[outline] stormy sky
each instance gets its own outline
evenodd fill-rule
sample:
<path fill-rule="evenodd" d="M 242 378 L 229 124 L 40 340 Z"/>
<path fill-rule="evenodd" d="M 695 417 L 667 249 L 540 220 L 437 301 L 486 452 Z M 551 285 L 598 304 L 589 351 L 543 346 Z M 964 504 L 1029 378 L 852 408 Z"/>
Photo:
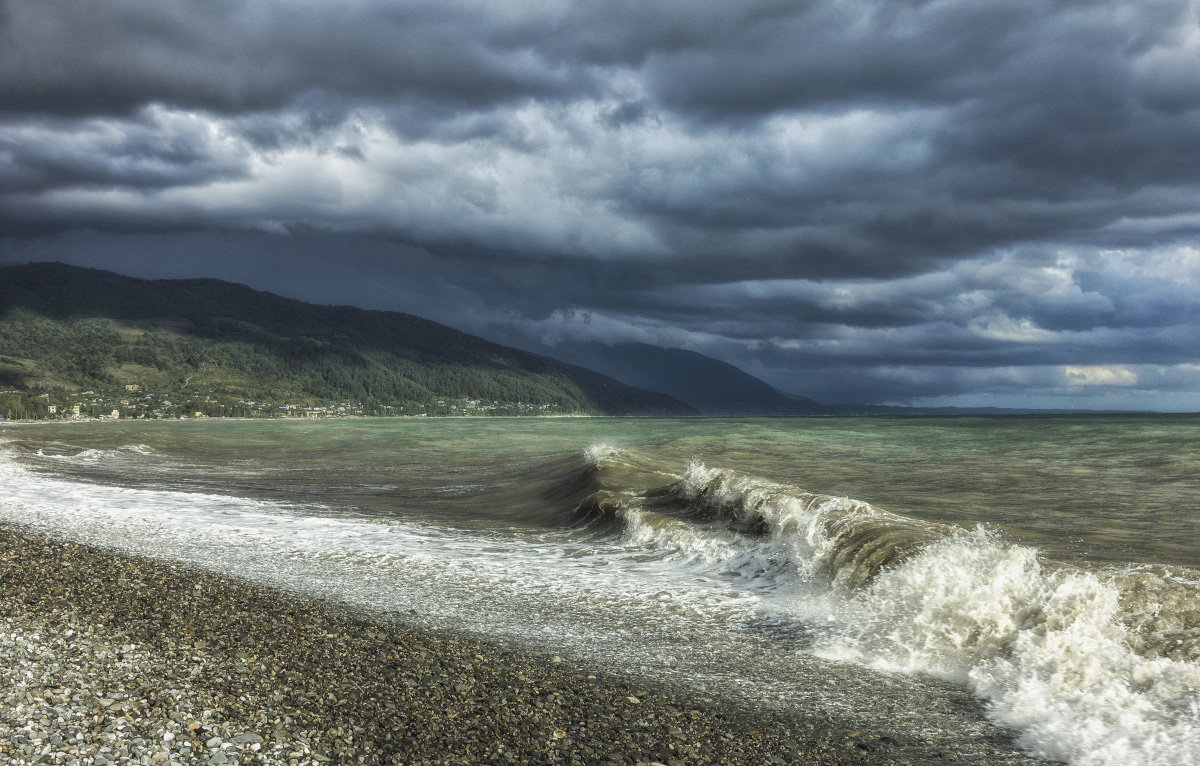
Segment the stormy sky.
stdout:
<path fill-rule="evenodd" d="M 693 349 L 737 364 L 782 389 L 830 402 L 1200 410 L 1200 0 L 990 0 L 495 1 L 158 0 L 0 0 L 0 262 L 57 260 L 147 277 L 214 276 L 306 300 L 408 311 L 513 344 L 638 341 Z"/>

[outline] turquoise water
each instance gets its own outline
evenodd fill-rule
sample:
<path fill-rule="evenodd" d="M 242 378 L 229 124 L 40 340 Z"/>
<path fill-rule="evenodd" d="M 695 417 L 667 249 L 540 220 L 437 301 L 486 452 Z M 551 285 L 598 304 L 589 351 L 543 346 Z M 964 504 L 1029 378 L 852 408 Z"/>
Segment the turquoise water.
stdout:
<path fill-rule="evenodd" d="M 174 559 L 544 650 L 565 653 L 773 705 L 818 705 L 856 711 L 868 726 L 916 731 L 948 747 L 1001 725 L 1027 753 L 1077 763 L 1179 763 L 1200 761 L 1200 418 L 1190 416 L 920 418 L 213 421 L 23 425 L 0 428 L 1 519 L 107 547 Z M 976 712 L 948 702 L 957 689 L 975 696 Z"/>

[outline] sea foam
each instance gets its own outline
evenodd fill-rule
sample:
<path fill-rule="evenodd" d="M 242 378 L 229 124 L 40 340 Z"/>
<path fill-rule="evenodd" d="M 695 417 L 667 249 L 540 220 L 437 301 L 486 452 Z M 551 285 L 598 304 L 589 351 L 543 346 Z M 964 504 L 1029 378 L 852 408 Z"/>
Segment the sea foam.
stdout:
<path fill-rule="evenodd" d="M 991 719 L 1018 732 L 1018 743 L 1039 756 L 1080 764 L 1138 763 L 1149 766 L 1200 763 L 1200 664 L 1137 652 L 1148 641 L 1131 630 L 1130 596 L 1119 588 L 1124 572 L 1089 571 L 1043 561 L 1033 548 L 1012 543 L 984 528 L 965 530 L 908 519 L 854 500 L 824 496 L 693 463 L 673 488 L 678 499 L 692 515 L 711 520 L 722 516 L 732 528 L 752 531 L 758 550 L 757 572 L 779 567 L 784 555 L 796 576 L 792 595 L 773 599 L 776 606 L 821 626 L 813 650 L 823 657 L 854 661 L 893 672 L 929 674 L 966 685 L 985 702 Z M 1176 584 L 1176 609 L 1182 601 L 1195 618 L 1200 601 L 1197 592 Z M 645 542 L 654 535 L 639 527 L 630 534 Z M 1194 637 L 1193 632 L 1175 632 L 1177 646 Z M 1162 606 L 1142 600 L 1137 602 L 1142 612 Z M 660 543 L 684 549 L 675 538 Z"/>

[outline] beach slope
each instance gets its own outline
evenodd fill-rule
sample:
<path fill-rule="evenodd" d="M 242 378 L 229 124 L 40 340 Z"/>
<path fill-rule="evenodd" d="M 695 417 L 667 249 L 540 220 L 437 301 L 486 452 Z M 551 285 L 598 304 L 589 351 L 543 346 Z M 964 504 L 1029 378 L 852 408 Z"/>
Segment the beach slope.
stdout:
<path fill-rule="evenodd" d="M 964 743 L 964 753 L 941 753 L 921 741 L 904 742 L 855 730 L 852 722 L 816 711 L 804 716 L 777 714 L 636 681 L 557 658 L 516 652 L 468 637 L 429 630 L 165 562 L 123 556 L 0 525 L 0 761 L 15 763 L 141 764 L 612 763 L 803 763 L 808 764 L 1037 763 L 1016 754 L 1005 741 Z"/>

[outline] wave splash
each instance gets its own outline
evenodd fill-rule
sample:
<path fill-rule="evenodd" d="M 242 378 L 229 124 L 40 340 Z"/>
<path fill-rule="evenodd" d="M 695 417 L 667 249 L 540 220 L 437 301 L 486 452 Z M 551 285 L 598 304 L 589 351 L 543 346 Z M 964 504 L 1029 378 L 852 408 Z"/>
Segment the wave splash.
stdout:
<path fill-rule="evenodd" d="M 1037 755 L 1078 764 L 1140 763 L 1150 765 L 1200 762 L 1200 589 L 1151 571 L 1087 570 L 1043 560 L 1033 548 L 1013 543 L 985 527 L 969 530 L 912 519 L 851 499 L 817 494 L 694 462 L 667 485 L 635 490 L 615 486 L 637 461 L 635 455 L 605 448 L 586 455 L 592 492 L 575 507 L 575 521 L 593 529 L 617 527 L 628 543 L 687 565 L 717 566 L 763 594 L 766 607 L 810 624 L 816 637 L 812 651 L 827 658 L 853 661 L 889 671 L 929 674 L 966 685 L 985 702 L 990 718 L 1018 732 L 1018 744 Z"/>

